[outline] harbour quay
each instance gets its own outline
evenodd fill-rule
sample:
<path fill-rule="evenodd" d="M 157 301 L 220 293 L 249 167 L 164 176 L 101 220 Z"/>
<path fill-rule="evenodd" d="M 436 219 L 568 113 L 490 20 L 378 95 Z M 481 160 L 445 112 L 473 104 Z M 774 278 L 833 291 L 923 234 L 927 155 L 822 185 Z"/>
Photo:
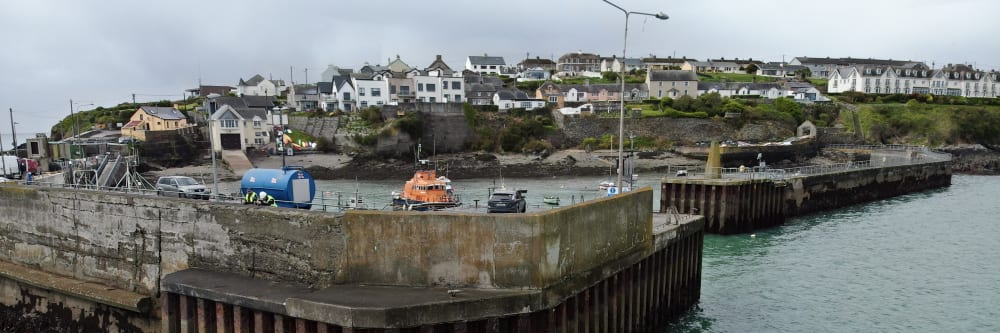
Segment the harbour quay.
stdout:
<path fill-rule="evenodd" d="M 952 155 L 934 151 L 922 146 L 899 146 L 828 145 L 822 149 L 853 157 L 848 162 L 783 169 L 751 167 L 725 168 L 720 166 L 718 156 L 714 160 L 711 152 L 705 167 L 698 170 L 687 170 L 683 173 L 668 174 L 661 183 L 660 210 L 664 212 L 674 211 L 687 214 L 699 214 L 705 217 L 706 232 L 717 234 L 738 234 L 780 225 L 788 218 L 921 191 L 950 186 Z M 717 150 L 714 154 L 725 154 Z"/>
<path fill-rule="evenodd" d="M 647 188 L 543 212 L 520 214 L 481 214 L 458 212 L 350 211 L 339 213 L 279 209 L 223 203 L 38 186 L 0 185 L 0 214 L 4 214 L 0 246 L 0 301 L 4 307 L 61 321 L 61 326 L 89 332 L 606 332 L 642 332 L 660 328 L 695 305 L 700 295 L 704 218 L 696 215 L 652 212 L 653 189 Z"/>

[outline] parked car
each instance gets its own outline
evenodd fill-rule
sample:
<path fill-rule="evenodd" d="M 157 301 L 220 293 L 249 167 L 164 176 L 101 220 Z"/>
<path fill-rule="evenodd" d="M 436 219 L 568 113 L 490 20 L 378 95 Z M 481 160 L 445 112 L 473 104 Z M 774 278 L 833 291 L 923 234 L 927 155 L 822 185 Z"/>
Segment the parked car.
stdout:
<path fill-rule="evenodd" d="M 494 192 L 489 199 L 487 213 L 524 213 L 526 210 L 525 194 L 528 190 L 510 190 L 502 188 Z"/>
<path fill-rule="evenodd" d="M 156 186 L 157 195 L 162 196 L 175 196 L 181 198 L 209 199 L 211 192 L 205 185 L 198 183 L 194 178 L 183 176 L 163 176 L 158 179 Z"/>

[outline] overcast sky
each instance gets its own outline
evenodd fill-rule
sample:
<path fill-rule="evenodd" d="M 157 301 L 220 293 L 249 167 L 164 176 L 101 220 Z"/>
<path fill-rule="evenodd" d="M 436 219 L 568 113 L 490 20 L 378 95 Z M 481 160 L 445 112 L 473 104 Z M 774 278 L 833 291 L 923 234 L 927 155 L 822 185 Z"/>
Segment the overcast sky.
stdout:
<path fill-rule="evenodd" d="M 235 86 L 239 79 L 257 74 L 288 80 L 292 66 L 295 81 L 315 81 L 328 64 L 357 69 L 365 63 L 384 64 L 397 55 L 413 67 L 427 67 L 439 53 L 452 68 L 463 68 L 467 55 L 502 55 L 508 64 L 516 64 L 527 55 L 554 59 L 567 52 L 582 51 L 605 55 L 621 55 L 624 15 L 601 0 L 446 0 L 403 1 L 369 0 L 262 1 L 2 0 L 0 7 L 0 67 L 5 82 L 0 89 L 0 131 L 8 148 L 10 127 L 6 108 L 13 108 L 18 133 L 46 132 L 70 112 L 70 100 L 106 107 L 130 100 L 134 92 L 139 102 L 181 98 L 184 90 L 199 84 Z M 1000 0 L 852 0 L 830 1 L 746 0 L 657 1 L 653 0 L 616 0 L 619 5 L 631 11 L 668 13 L 669 21 L 634 15 L 630 20 L 628 56 L 740 57 L 776 61 L 797 56 L 866 57 L 919 60 L 937 64 L 971 63 L 987 69 L 1000 68 L 1000 20 Z"/>

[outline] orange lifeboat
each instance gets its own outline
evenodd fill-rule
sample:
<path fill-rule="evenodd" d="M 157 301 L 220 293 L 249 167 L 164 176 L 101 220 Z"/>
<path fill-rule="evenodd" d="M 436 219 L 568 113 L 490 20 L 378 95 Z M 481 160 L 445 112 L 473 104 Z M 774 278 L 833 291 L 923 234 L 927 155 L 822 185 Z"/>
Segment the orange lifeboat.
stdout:
<path fill-rule="evenodd" d="M 418 168 L 413 177 L 405 183 L 404 187 L 402 192 L 393 192 L 393 205 L 395 209 L 404 210 L 434 210 L 446 208 L 456 207 L 461 205 L 459 198 L 454 192 L 449 179 L 443 176 L 438 177 L 432 164 L 425 160 L 420 160 Z"/>

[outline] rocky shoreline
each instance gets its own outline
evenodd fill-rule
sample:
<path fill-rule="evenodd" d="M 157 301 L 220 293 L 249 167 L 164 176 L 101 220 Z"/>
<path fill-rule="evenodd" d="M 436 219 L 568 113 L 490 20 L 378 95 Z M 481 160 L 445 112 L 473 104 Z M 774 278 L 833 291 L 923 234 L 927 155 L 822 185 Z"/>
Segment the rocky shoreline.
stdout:
<path fill-rule="evenodd" d="M 557 176 L 604 176 L 611 172 L 610 160 L 616 155 L 614 151 L 585 152 L 581 150 L 563 150 L 543 158 L 537 156 L 516 154 L 466 153 L 443 155 L 432 158 L 437 164 L 440 173 L 454 179 L 495 178 L 501 175 L 514 178 L 539 178 Z M 362 180 L 407 180 L 413 175 L 414 162 L 402 159 L 389 159 L 331 154 L 306 154 L 286 158 L 286 165 L 302 166 L 317 180 L 357 179 Z M 955 174 L 1000 175 L 1000 152 L 977 146 L 946 147 L 937 149 L 954 155 L 952 169 Z M 666 174 L 672 167 L 682 166 L 703 165 L 704 161 L 685 157 L 668 152 L 642 153 L 636 161 L 636 173 L 641 175 L 652 174 Z M 166 175 L 183 175 L 210 180 L 211 165 L 199 165 L 180 168 L 170 168 L 146 173 L 147 178 L 155 181 L 156 177 Z M 281 168 L 281 156 L 265 156 L 252 160 L 256 168 Z M 218 171 L 220 181 L 239 181 L 240 177 L 224 166 L 219 166 Z M 824 164 L 822 159 L 808 161 L 807 164 Z M 772 166 L 781 167 L 787 166 L 779 163 Z"/>

